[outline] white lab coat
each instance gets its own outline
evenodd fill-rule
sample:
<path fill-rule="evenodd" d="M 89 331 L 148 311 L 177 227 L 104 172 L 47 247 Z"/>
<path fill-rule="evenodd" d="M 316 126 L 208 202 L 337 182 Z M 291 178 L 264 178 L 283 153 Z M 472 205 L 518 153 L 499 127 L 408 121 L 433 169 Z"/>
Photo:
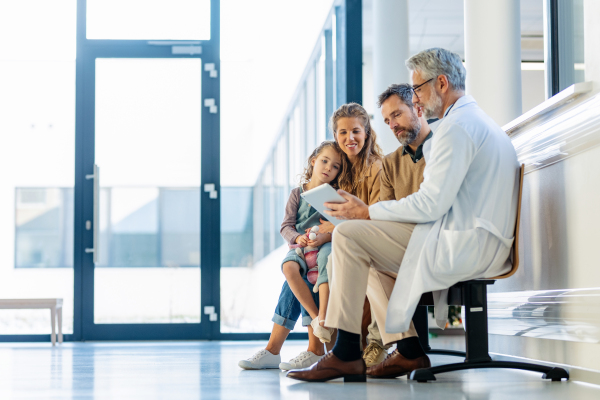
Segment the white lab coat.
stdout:
<path fill-rule="evenodd" d="M 514 147 L 505 132 L 488 116 L 482 111 L 471 96 L 462 96 L 436 125 L 431 139 L 424 143 L 423 150 L 426 163 L 423 182 L 417 192 L 401 200 L 379 202 L 369 207 L 370 219 L 416 223 L 400 268 L 388 307 L 386 329 L 390 333 L 406 332 L 422 293 L 433 291 L 437 325 L 443 328 L 447 319 L 447 288 L 458 282 L 478 278 L 494 277 L 510 271 L 510 250 L 513 242 L 518 196 L 518 177 L 519 165 Z"/>

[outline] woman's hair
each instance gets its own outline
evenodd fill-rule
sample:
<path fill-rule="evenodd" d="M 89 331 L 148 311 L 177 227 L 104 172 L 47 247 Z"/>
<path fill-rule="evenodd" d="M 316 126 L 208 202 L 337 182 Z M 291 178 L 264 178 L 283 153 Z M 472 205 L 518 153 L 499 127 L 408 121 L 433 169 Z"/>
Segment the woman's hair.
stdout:
<path fill-rule="evenodd" d="M 338 181 L 340 188 L 352 194 L 356 193 L 359 184 L 365 177 L 373 162 L 383 159 L 383 153 L 376 141 L 376 134 L 370 123 L 370 117 L 366 111 L 360 104 L 354 103 L 343 104 L 333 114 L 330 121 L 330 125 L 337 144 L 337 137 L 338 123 L 341 118 L 357 118 L 365 130 L 366 136 L 363 148 L 359 153 L 357 162 L 352 165 L 344 152 L 342 157 L 346 162 L 347 165 L 351 166 L 349 173 L 340 174 Z"/>
<path fill-rule="evenodd" d="M 340 154 L 340 167 L 338 172 L 336 176 L 329 184 L 333 187 L 337 189 L 339 188 L 339 178 L 342 176 L 347 174 L 347 161 L 345 160 L 343 152 L 335 141 L 323 141 L 311 154 L 308 159 L 305 167 L 303 172 L 300 177 L 300 186 L 302 186 L 310 181 L 312 177 L 314 167 L 311 162 L 316 159 L 322 152 L 326 148 L 331 148 L 339 154 Z"/>

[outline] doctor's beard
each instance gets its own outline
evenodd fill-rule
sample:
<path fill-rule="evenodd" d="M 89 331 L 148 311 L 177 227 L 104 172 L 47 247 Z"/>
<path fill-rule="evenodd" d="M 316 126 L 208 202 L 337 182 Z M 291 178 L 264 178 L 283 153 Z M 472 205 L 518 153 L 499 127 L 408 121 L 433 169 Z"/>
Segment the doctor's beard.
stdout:
<path fill-rule="evenodd" d="M 440 114 L 444 111 L 442 110 L 443 106 L 443 102 L 441 96 L 434 90 L 432 90 L 431 96 L 429 100 L 428 104 L 423 104 L 423 112 L 426 119 L 439 118 Z"/>
<path fill-rule="evenodd" d="M 404 129 L 404 135 L 400 136 L 395 135 L 400 144 L 404 147 L 414 142 L 418 136 L 421 129 L 422 125 L 418 117 L 414 111 L 413 111 L 411 116 L 410 127 L 396 127 L 395 134 L 399 130 Z"/>

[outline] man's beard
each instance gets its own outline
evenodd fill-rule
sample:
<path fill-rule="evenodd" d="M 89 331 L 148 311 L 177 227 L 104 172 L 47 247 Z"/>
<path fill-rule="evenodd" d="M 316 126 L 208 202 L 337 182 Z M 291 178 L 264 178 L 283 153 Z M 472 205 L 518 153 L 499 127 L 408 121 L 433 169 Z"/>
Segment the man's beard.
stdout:
<path fill-rule="evenodd" d="M 431 90 L 432 93 L 428 104 L 423 104 L 423 112 L 426 119 L 439 118 L 440 114 L 444 111 L 442 110 L 443 106 L 442 99 L 435 90 Z"/>
<path fill-rule="evenodd" d="M 413 110 L 411 117 L 410 126 L 408 127 L 398 127 L 396 131 L 399 130 L 404 129 L 404 133 L 400 136 L 396 135 L 395 131 L 395 135 L 400 144 L 404 147 L 412 143 L 416 140 L 421 129 L 422 125 L 416 114 Z"/>

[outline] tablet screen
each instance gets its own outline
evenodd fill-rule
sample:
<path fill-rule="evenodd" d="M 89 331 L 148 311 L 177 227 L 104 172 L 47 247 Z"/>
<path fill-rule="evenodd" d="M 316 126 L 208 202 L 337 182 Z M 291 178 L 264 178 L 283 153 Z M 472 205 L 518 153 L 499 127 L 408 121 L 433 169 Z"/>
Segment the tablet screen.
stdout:
<path fill-rule="evenodd" d="M 336 225 L 344 221 L 328 215 L 324 211 L 329 209 L 325 208 L 324 203 L 328 202 L 337 203 L 343 203 L 347 201 L 344 198 L 338 194 L 336 190 L 328 184 L 324 184 L 300 194 L 305 200 L 328 220 Z"/>

